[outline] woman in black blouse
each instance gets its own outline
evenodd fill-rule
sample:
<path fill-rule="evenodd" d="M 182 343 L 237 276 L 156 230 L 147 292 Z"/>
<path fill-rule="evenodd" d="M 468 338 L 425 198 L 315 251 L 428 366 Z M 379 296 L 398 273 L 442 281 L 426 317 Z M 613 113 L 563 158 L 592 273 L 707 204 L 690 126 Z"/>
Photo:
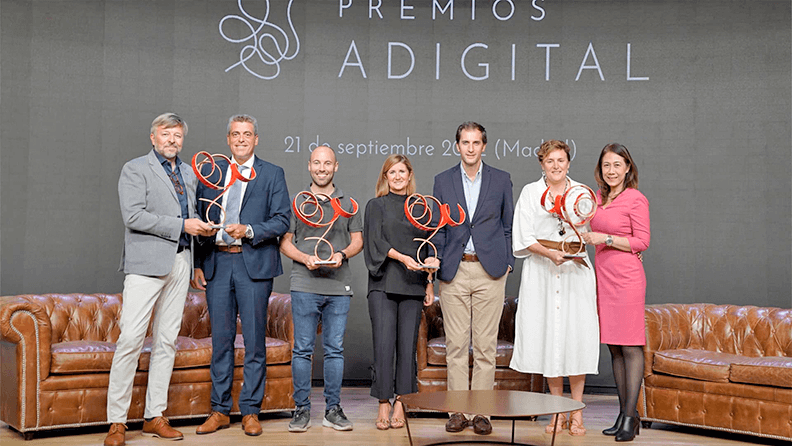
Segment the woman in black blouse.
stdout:
<path fill-rule="evenodd" d="M 426 232 L 415 227 L 405 217 L 404 202 L 416 189 L 412 166 L 408 158 L 402 155 L 391 155 L 384 162 L 376 187 L 376 196 L 367 203 L 364 221 L 364 256 L 369 273 L 368 288 L 368 302 L 373 334 L 374 358 L 371 395 L 379 400 L 379 412 L 376 423 L 377 429 L 400 428 L 404 426 L 404 408 L 400 402 L 394 402 L 392 416 L 390 400 L 395 395 L 417 392 L 416 344 L 421 315 L 422 305 L 432 304 L 434 297 L 433 286 L 426 272 L 414 257 L 420 243 L 412 239 L 427 236 Z M 432 257 L 425 259 L 425 264 L 439 267 L 439 260 Z"/>

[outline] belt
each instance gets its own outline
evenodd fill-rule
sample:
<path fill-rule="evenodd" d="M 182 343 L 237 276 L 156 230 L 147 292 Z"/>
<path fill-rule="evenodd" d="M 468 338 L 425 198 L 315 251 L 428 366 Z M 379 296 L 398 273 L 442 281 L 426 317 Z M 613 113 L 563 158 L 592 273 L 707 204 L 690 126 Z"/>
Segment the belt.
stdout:
<path fill-rule="evenodd" d="M 553 241 L 542 239 L 538 239 L 537 241 L 546 248 L 561 251 L 572 254 L 582 251 L 582 246 L 581 242 L 571 242 L 564 244 L 561 242 Z M 571 260 L 588 268 L 589 267 L 583 258 L 575 258 Z M 566 247 L 565 251 L 562 247 Z"/>
<path fill-rule="evenodd" d="M 242 246 L 240 245 L 216 245 L 217 250 L 222 252 L 233 253 L 241 253 L 242 251 Z"/>
<path fill-rule="evenodd" d="M 462 257 L 462 261 L 469 262 L 479 262 L 479 260 L 478 256 L 474 253 L 470 254 L 466 253 L 464 253 Z"/>

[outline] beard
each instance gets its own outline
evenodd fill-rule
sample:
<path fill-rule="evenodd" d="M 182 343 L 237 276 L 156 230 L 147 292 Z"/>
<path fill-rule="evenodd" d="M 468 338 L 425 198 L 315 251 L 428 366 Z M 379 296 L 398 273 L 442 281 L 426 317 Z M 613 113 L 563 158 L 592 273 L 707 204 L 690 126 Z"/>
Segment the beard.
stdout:
<path fill-rule="evenodd" d="M 171 160 L 175 158 L 180 152 L 180 147 L 176 145 L 165 145 L 163 146 L 155 146 L 155 150 L 166 159 Z"/>
<path fill-rule="evenodd" d="M 328 175 L 322 179 L 321 179 L 316 176 L 312 175 L 312 182 L 317 186 L 322 188 L 327 186 L 332 183 L 333 179 L 333 175 Z"/>

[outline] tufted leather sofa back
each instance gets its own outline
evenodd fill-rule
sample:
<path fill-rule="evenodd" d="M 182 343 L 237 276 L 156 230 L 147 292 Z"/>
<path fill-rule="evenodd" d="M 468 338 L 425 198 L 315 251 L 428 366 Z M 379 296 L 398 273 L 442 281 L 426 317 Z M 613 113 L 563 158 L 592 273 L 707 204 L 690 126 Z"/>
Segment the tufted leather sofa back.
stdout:
<path fill-rule="evenodd" d="M 86 294 L 76 293 L 70 294 L 19 295 L 17 298 L 34 302 L 43 307 L 50 321 L 51 344 L 84 340 L 93 341 L 116 342 L 120 334 L 118 321 L 122 305 L 122 294 Z M 186 301 L 179 336 L 199 339 L 211 336 L 211 328 L 206 298 L 203 292 L 189 292 Z M 290 318 L 283 318 L 277 313 L 289 310 L 290 306 L 281 304 L 289 299 L 288 295 L 273 293 L 270 299 L 271 308 L 268 323 L 268 336 L 284 339 L 291 339 L 288 335 L 293 328 Z M 241 324 L 238 319 L 238 333 L 241 333 Z M 150 323 L 147 336 L 152 335 Z"/>
<path fill-rule="evenodd" d="M 754 357 L 779 356 L 792 357 L 792 309 L 770 308 L 764 307 L 708 304 L 664 304 L 662 305 L 647 305 L 646 310 L 647 350 L 654 351 L 691 348 Z"/>
<path fill-rule="evenodd" d="M 57 294 L 35 295 L 29 294 L 16 297 L 36 303 L 44 308 L 50 322 L 51 344 L 84 340 L 95 341 L 116 342 L 120 333 L 118 319 L 121 309 L 121 294 Z"/>

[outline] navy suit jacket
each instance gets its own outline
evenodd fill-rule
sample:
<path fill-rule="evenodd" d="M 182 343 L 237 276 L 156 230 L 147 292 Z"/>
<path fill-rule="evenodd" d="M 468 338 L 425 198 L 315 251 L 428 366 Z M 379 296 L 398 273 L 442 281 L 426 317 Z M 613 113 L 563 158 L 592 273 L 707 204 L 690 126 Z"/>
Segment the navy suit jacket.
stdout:
<path fill-rule="evenodd" d="M 252 227 L 254 234 L 252 239 L 242 238 L 242 253 L 247 272 L 251 279 L 271 279 L 282 274 L 282 269 L 278 238 L 288 230 L 291 212 L 289 195 L 283 169 L 256 156 L 253 167 L 256 173 L 256 178 L 247 183 L 240 210 L 240 223 Z M 215 236 L 200 238 L 201 245 L 195 267 L 202 267 L 206 279 L 211 280 L 214 274 L 216 252 L 214 248 Z M 196 195 L 198 199 L 198 213 L 202 219 L 206 219 L 206 211 L 209 203 L 199 199 L 204 198 L 211 200 L 217 197 L 221 191 L 214 190 L 199 182 Z M 217 163 L 218 168 L 209 179 L 213 183 L 228 170 L 228 163 L 220 159 Z M 212 206 L 209 213 L 209 220 L 216 222 L 220 222 L 220 209 L 216 206 Z"/>
<path fill-rule="evenodd" d="M 459 221 L 457 204 L 461 205 L 467 216 L 463 224 L 456 227 L 444 226 L 431 241 L 437 246 L 441 264 L 437 277 L 443 281 L 450 282 L 455 276 L 469 238 L 472 234 L 475 251 L 485 271 L 493 277 L 501 277 L 508 272 L 510 266 L 513 270 L 515 260 L 512 249 L 512 226 L 514 209 L 512 184 L 509 173 L 483 164 L 482 169 L 482 183 L 475 214 L 471 222 L 467 207 L 462 179 L 461 166 L 457 165 L 437 175 L 434 180 L 433 194 L 440 202 L 450 204 L 452 219 Z"/>

